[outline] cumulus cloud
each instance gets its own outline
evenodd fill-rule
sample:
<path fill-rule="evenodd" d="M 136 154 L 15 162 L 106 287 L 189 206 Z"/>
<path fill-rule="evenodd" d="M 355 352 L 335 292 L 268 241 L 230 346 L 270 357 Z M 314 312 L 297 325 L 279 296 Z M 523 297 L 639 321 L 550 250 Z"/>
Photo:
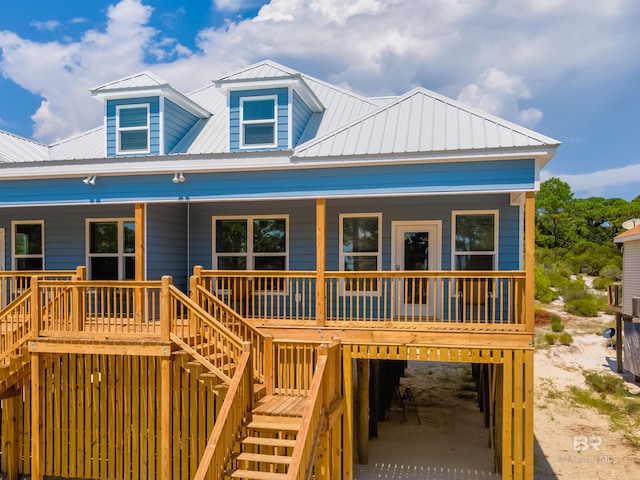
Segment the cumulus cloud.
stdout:
<path fill-rule="evenodd" d="M 632 164 L 622 167 L 581 174 L 555 174 L 545 169 L 541 173 L 541 181 L 545 181 L 552 177 L 556 177 L 569 184 L 575 196 L 583 198 L 584 197 L 598 196 L 615 197 L 623 196 L 624 193 L 629 192 L 630 196 L 634 196 L 638 195 L 638 180 L 640 177 L 640 163 L 636 164 Z"/>
<path fill-rule="evenodd" d="M 480 75 L 475 83 L 470 84 L 463 88 L 457 98 L 461 102 L 501 117 L 511 118 L 528 127 L 534 127 L 542 120 L 543 114 L 538 108 L 519 109 L 519 103 L 520 99 L 530 99 L 532 95 L 523 77 L 518 75 L 509 75 L 496 68 L 492 67 Z"/>
<path fill-rule="evenodd" d="M 401 94 L 418 84 L 528 126 L 536 126 L 544 115 L 536 101 L 540 92 L 606 84 L 608 78 L 640 67 L 640 37 L 636 33 L 640 2 L 633 0 L 577 3 L 573 0 L 360 0 L 345 3 L 341 0 L 273 0 L 261 7 L 255 18 L 227 20 L 223 27 L 207 28 L 197 33 L 195 49 L 190 50 L 150 27 L 151 7 L 139 0 L 121 0 L 108 10 L 106 28 L 86 31 L 80 41 L 69 43 L 37 43 L 8 32 L 0 32 L 0 70 L 3 75 L 44 98 L 35 118 L 35 138 L 46 141 L 97 125 L 102 113 L 97 102 L 90 101 L 87 88 L 149 68 L 186 92 L 250 63 L 269 58 L 317 77 L 367 95 Z M 212 0 L 218 11 L 235 12 L 256 6 L 256 0 Z"/>

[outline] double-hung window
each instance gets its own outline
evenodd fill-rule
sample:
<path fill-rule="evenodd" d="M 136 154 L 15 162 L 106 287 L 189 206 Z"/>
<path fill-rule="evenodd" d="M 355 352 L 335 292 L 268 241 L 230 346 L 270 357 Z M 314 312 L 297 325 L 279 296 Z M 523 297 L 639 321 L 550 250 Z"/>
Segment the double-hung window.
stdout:
<path fill-rule="evenodd" d="M 275 96 L 268 97 L 258 97 L 242 98 L 240 101 L 240 114 L 241 148 L 272 147 L 277 146 L 276 136 L 277 128 L 277 101 Z"/>
<path fill-rule="evenodd" d="M 135 105 L 120 105 L 116 107 L 116 120 L 117 154 L 130 153 L 149 153 L 150 135 L 149 104 L 137 104 Z"/>
<path fill-rule="evenodd" d="M 381 214 L 341 214 L 339 219 L 340 223 L 340 271 L 375 271 L 381 269 Z M 347 281 L 345 286 L 347 290 L 372 291 L 377 289 L 377 279 L 362 279 L 358 282 Z"/>
<path fill-rule="evenodd" d="M 214 268 L 222 270 L 286 270 L 288 266 L 288 233 L 287 228 L 288 220 L 286 216 L 253 216 L 251 217 L 234 217 L 214 218 Z"/>
<path fill-rule="evenodd" d="M 130 280 L 135 278 L 135 224 L 133 219 L 87 219 L 87 243 L 89 278 L 95 280 Z"/>
<path fill-rule="evenodd" d="M 498 211 L 453 211 L 453 218 L 454 240 L 453 257 L 455 270 L 493 270 L 497 267 Z"/>
<path fill-rule="evenodd" d="M 13 250 L 12 261 L 14 270 L 44 270 L 44 221 L 12 221 L 12 237 Z"/>

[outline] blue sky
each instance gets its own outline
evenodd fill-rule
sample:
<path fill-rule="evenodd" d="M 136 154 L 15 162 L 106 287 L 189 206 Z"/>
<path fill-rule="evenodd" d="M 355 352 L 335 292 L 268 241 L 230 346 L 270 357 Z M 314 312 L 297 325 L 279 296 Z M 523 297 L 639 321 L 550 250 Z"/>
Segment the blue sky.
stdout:
<path fill-rule="evenodd" d="M 563 141 L 554 160 L 542 171 L 542 180 L 555 175 L 570 183 L 577 197 L 600 196 L 630 199 L 640 195 L 640 154 L 638 150 L 640 98 L 640 33 L 640 3 L 636 0 L 609 0 L 605 2 L 565 0 L 270 0 L 110 0 L 29 0 L 11 3 L 0 17 L 0 128 L 47 144 L 99 125 L 102 119 L 101 105 L 88 94 L 91 87 L 144 70 L 153 71 L 186 93 L 237 69 L 266 58 L 368 96 L 401 94 L 418 84 Z"/>

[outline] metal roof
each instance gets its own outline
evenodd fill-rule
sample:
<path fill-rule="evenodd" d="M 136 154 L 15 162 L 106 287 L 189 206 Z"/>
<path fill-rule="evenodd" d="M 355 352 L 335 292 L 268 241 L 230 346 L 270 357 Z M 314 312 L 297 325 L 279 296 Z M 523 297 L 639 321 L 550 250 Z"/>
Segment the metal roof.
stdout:
<path fill-rule="evenodd" d="M 239 71 L 216 80 L 216 82 L 240 81 L 258 79 L 273 78 L 285 78 L 297 75 L 300 73 L 296 71 L 284 66 L 270 60 L 265 60 L 249 66 Z"/>
<path fill-rule="evenodd" d="M 47 146 L 40 144 L 28 139 L 0 130 L 0 163 L 12 163 L 34 161 L 40 161 L 48 159 Z"/>
<path fill-rule="evenodd" d="M 147 71 L 139 73 L 116 80 L 91 89 L 89 90 L 93 93 L 101 92 L 105 91 L 126 89 L 133 88 L 150 88 L 163 86 L 167 86 L 169 84 L 154 73 Z"/>
<path fill-rule="evenodd" d="M 494 149 L 515 147 L 550 146 L 560 145 L 558 141 L 467 106 L 422 88 L 416 88 L 398 99 L 354 121 L 347 123 L 335 130 L 299 146 L 293 154 L 296 158 L 335 157 L 361 155 L 400 154 L 412 153 Z"/>
<path fill-rule="evenodd" d="M 628 241 L 640 240 L 640 224 L 630 229 L 615 237 L 614 240 L 615 243 L 624 243 Z"/>
<path fill-rule="evenodd" d="M 65 139 L 54 144 L 49 147 L 50 160 L 66 160 L 89 159 L 101 158 L 105 156 L 106 152 L 106 137 L 103 125 L 72 137 Z"/>

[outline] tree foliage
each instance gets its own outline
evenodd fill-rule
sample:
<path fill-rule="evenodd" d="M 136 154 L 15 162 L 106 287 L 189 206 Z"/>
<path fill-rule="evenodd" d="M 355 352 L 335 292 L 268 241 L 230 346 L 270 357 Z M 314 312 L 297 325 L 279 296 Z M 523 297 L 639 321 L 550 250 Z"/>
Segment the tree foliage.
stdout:
<path fill-rule="evenodd" d="M 622 266 L 622 259 L 620 251 L 614 242 L 614 238 L 624 231 L 622 223 L 632 218 L 640 218 L 640 195 L 629 202 L 619 198 L 592 197 L 583 199 L 575 198 L 569 184 L 557 178 L 552 178 L 542 183 L 536 198 L 535 236 L 536 240 L 536 261 L 538 268 L 536 272 L 536 298 L 544 302 L 548 301 L 552 296 L 548 289 L 562 294 L 569 310 L 590 315 L 594 314 L 594 302 L 584 288 L 571 279 L 573 275 L 584 274 L 599 277 L 594 284 L 596 288 L 604 286 L 610 282 L 619 280 Z"/>

